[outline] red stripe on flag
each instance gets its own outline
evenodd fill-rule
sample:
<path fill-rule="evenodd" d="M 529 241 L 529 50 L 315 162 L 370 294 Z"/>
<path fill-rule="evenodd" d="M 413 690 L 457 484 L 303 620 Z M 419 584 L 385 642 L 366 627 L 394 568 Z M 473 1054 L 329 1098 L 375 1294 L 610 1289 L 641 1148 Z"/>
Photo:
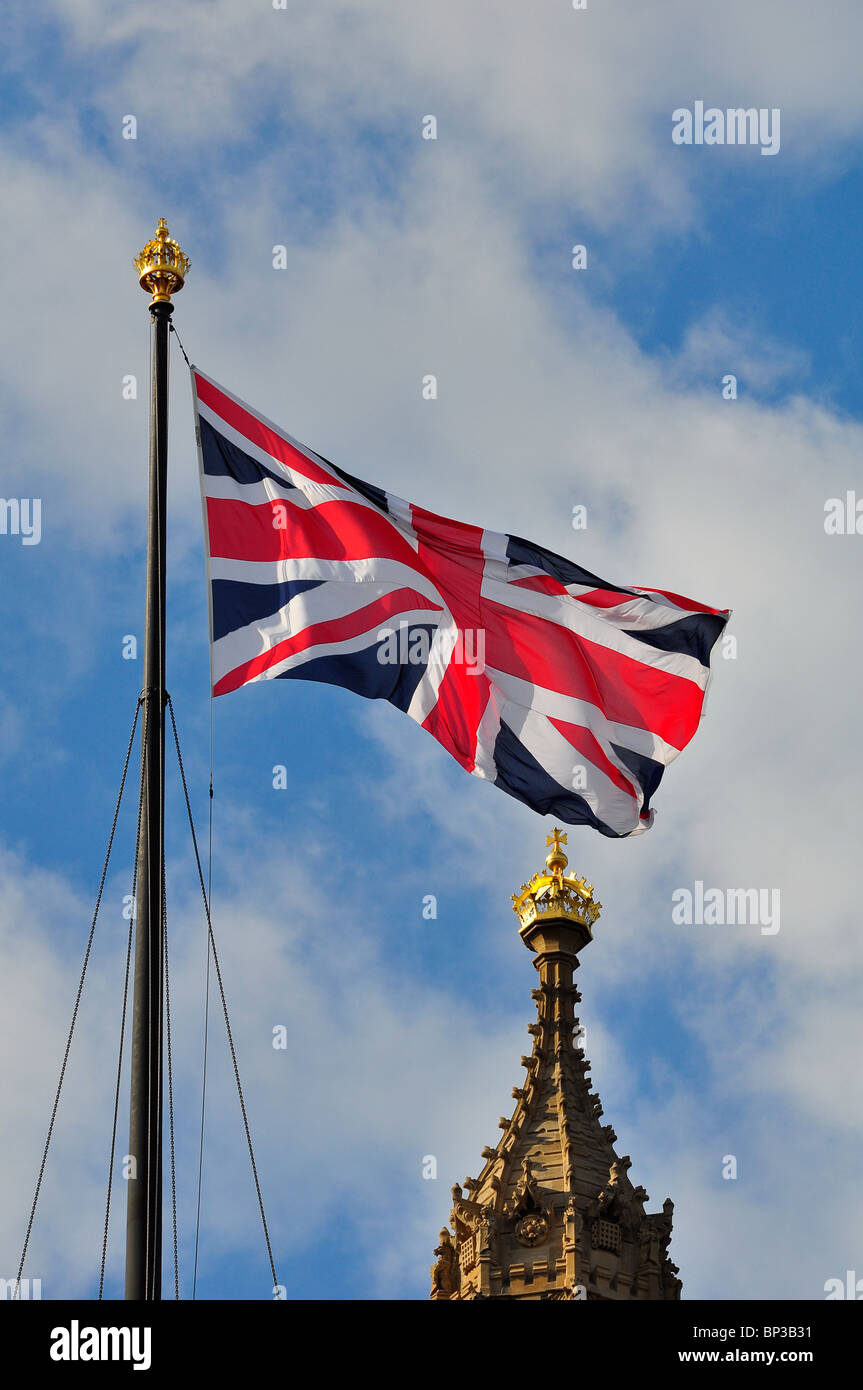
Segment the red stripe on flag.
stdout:
<path fill-rule="evenodd" d="M 644 595 L 649 597 L 660 595 L 668 599 L 677 606 L 691 611 L 726 617 L 730 610 L 721 610 L 707 606 L 690 599 L 669 591 L 645 588 Z"/>
<path fill-rule="evenodd" d="M 474 771 L 478 728 L 488 701 L 490 682 L 484 674 L 470 675 L 464 662 L 465 630 L 477 634 L 481 631 L 481 588 L 485 559 L 482 549 L 482 528 L 441 517 L 416 506 L 411 506 L 411 519 L 418 542 L 418 558 L 440 593 L 459 630 L 460 637 L 440 686 L 435 705 L 422 724 L 468 772 Z M 479 651 L 478 638 L 469 639 L 473 652 Z"/>
<path fill-rule="evenodd" d="M 624 775 L 608 758 L 598 741 L 588 728 L 548 716 L 549 721 L 575 749 L 583 755 L 591 764 L 599 769 L 619 788 L 637 800 L 636 795 L 631 784 Z"/>
<path fill-rule="evenodd" d="M 290 656 L 318 645 L 346 640 L 375 627 L 388 618 L 413 610 L 441 611 L 438 606 L 422 595 L 408 588 L 403 588 L 377 598 L 369 604 L 341 618 L 315 623 L 293 636 L 283 640 L 267 651 L 233 669 L 217 682 L 213 692 L 215 696 L 230 692 L 255 678 Z"/>
<path fill-rule="evenodd" d="M 546 575 L 535 575 L 511 581 L 513 587 L 518 587 L 559 596 L 568 596 L 594 607 L 612 607 L 623 603 L 631 599 L 632 595 L 618 591 L 598 589 L 582 593 L 572 594 L 569 588 L 554 576 Z"/>
<path fill-rule="evenodd" d="M 418 541 L 418 557 L 423 567 L 443 597 L 458 627 L 478 630 L 481 626 L 481 587 L 485 558 L 482 548 L 482 528 L 444 518 L 416 506 L 411 506 L 411 517 L 413 528 Z"/>
<path fill-rule="evenodd" d="M 511 586 L 559 596 L 567 592 L 562 582 L 550 575 L 534 575 L 511 581 Z"/>
<path fill-rule="evenodd" d="M 469 772 L 474 772 L 478 729 L 489 698 L 490 681 L 483 673 L 472 675 L 462 661 L 452 658 L 439 688 L 435 705 L 423 722 L 423 726 Z"/>
<path fill-rule="evenodd" d="M 577 602 L 600 608 L 608 608 L 621 605 L 642 597 L 641 595 L 635 595 L 627 593 L 602 589 L 597 589 L 588 592 L 571 595 Z"/>
<path fill-rule="evenodd" d="M 648 730 L 681 750 L 697 729 L 704 693 L 691 681 L 579 637 L 558 624 L 485 600 L 483 611 L 486 634 L 486 663 L 532 684 L 592 703 L 602 710 L 610 720 Z"/>
<path fill-rule="evenodd" d="M 311 480 L 347 489 L 347 485 L 336 475 L 327 471 L 308 457 L 262 421 L 201 376 L 195 373 L 196 390 L 199 399 L 248 440 L 279 461 Z"/>
<path fill-rule="evenodd" d="M 308 509 L 295 507 L 288 501 L 276 500 L 259 504 L 250 504 L 232 499 L 208 498 L 206 503 L 211 556 L 259 562 L 306 558 L 326 560 L 393 559 L 417 569 L 416 552 L 388 518 L 376 511 L 348 500 L 328 501 Z"/>

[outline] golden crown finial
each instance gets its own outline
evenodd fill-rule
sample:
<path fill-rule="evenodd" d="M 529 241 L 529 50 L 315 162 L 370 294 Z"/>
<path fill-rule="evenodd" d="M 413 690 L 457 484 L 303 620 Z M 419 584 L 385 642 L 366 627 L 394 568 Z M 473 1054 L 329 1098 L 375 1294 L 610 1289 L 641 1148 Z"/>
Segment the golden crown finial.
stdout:
<path fill-rule="evenodd" d="M 520 933 L 526 941 L 538 921 L 565 920 L 575 924 L 586 932 L 586 940 L 592 937 L 592 926 L 599 916 L 602 905 L 593 899 L 593 886 L 580 877 L 563 873 L 569 863 L 562 846 L 567 843 L 567 835 L 556 827 L 546 838 L 546 846 L 551 847 L 545 861 L 548 872 L 538 872 L 512 896 L 513 908 L 521 923 Z"/>
<path fill-rule="evenodd" d="M 151 294 L 153 303 L 170 302 L 172 294 L 178 293 L 182 288 L 191 263 L 189 259 L 182 251 L 177 241 L 170 238 L 167 221 L 160 217 L 154 238 L 147 242 L 139 256 L 135 258 L 134 263 L 139 275 L 139 283 L 142 289 Z"/>

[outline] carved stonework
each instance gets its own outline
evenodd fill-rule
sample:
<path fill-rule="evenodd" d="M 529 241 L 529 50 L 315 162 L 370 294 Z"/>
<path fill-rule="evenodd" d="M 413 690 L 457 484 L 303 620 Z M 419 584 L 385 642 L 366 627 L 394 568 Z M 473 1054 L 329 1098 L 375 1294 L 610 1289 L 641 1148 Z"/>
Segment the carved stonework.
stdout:
<path fill-rule="evenodd" d="M 513 1199 L 508 1208 L 508 1214 L 514 1219 L 533 1213 L 543 1214 L 543 1207 L 533 1175 L 530 1159 L 526 1158 L 522 1162 L 521 1175 L 516 1185 Z"/>
<path fill-rule="evenodd" d="M 590 1233 L 590 1241 L 592 1249 L 603 1249 L 616 1254 L 620 1254 L 622 1234 L 620 1225 L 616 1222 L 599 1218 L 591 1222 Z"/>
<path fill-rule="evenodd" d="M 534 954 L 540 986 L 532 991 L 537 1020 L 529 1025 L 533 1052 L 521 1060 L 527 1076 L 514 1090 L 512 1118 L 501 1117 L 499 1144 L 483 1148 L 480 1174 L 452 1187 L 451 1233 L 443 1229 L 432 1269 L 432 1299 L 480 1300 L 490 1298 L 567 1301 L 619 1301 L 679 1299 L 682 1285 L 669 1254 L 674 1204 L 668 1198 L 660 1212 L 646 1213 L 648 1193 L 629 1179 L 630 1157 L 614 1152 L 617 1137 L 612 1125 L 601 1123 L 602 1103 L 591 1087 L 583 1037 L 573 1011 L 581 996 L 572 981 L 579 951 L 589 942 L 600 910 L 585 879 L 566 875 L 565 835 L 558 831 L 549 837 L 548 874 L 535 876 L 514 899 L 523 941 Z"/>
<path fill-rule="evenodd" d="M 678 1273 L 678 1267 L 666 1257 L 663 1262 L 661 1279 L 664 1299 L 679 1300 L 682 1287 L 682 1281 L 676 1277 Z"/>
<path fill-rule="evenodd" d="M 431 1298 L 451 1298 L 457 1289 L 458 1279 L 458 1270 L 455 1247 L 448 1229 L 443 1228 L 440 1233 L 440 1244 L 435 1250 L 436 1262 L 431 1268 L 432 1283 Z"/>
<path fill-rule="evenodd" d="M 543 1215 L 535 1213 L 529 1213 L 523 1217 L 516 1223 L 515 1230 L 516 1237 L 522 1245 L 529 1247 L 537 1245 L 543 1241 L 548 1234 L 549 1226 L 547 1218 Z"/>

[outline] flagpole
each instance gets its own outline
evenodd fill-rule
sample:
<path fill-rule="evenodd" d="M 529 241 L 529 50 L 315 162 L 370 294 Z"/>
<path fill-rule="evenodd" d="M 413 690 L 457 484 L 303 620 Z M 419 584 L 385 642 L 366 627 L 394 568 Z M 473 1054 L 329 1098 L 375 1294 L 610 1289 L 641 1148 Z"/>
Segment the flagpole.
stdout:
<path fill-rule="evenodd" d="M 135 260 L 140 286 L 153 297 L 150 304 L 152 345 L 146 603 L 142 700 L 141 813 L 137 853 L 137 889 L 131 1055 L 130 1134 L 127 1164 L 126 1299 L 152 1301 L 161 1299 L 162 1196 L 162 1100 L 163 940 L 165 685 L 165 581 L 168 403 L 168 333 L 173 306 L 170 297 L 182 288 L 190 262 L 170 236 L 164 219 L 160 219 L 155 236 Z"/>

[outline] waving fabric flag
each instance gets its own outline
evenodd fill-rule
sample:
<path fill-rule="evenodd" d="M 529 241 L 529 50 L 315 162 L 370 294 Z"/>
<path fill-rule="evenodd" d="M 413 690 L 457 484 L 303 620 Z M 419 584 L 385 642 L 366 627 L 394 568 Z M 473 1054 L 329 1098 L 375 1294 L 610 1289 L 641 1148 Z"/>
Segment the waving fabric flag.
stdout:
<path fill-rule="evenodd" d="M 712 649 L 730 614 L 662 590 L 612 584 L 532 542 L 442 517 L 359 480 L 297 442 L 193 367 L 210 599 L 213 694 L 220 695 L 257 681 L 283 677 L 326 682 L 393 703 L 435 737 L 467 771 L 493 783 L 539 812 L 619 838 L 643 832 L 652 822 L 651 799 L 666 767 L 693 737 L 700 720 Z"/>

